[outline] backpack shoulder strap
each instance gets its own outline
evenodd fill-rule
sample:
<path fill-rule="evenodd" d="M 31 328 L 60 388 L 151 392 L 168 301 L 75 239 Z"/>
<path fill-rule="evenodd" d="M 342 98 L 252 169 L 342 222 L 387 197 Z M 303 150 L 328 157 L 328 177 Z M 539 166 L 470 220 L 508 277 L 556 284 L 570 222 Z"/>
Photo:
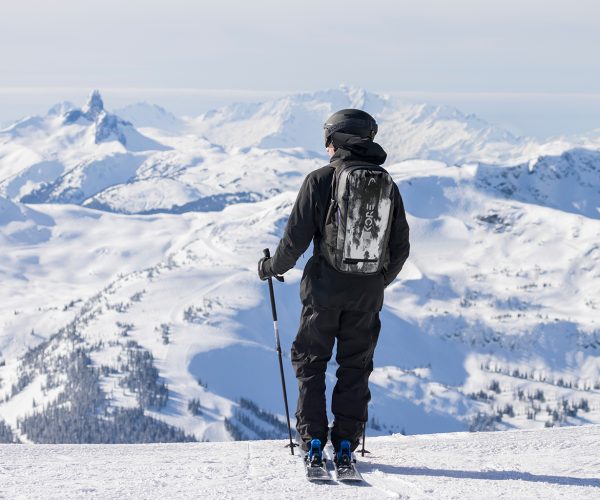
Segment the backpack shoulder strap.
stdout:
<path fill-rule="evenodd" d="M 336 166 L 331 165 L 332 171 L 333 169 L 331 182 L 327 198 L 327 204 L 324 211 L 324 216 L 322 220 L 320 230 L 321 234 L 323 236 L 325 227 L 327 221 L 330 216 L 330 212 L 334 205 L 335 195 L 337 184 L 337 176 L 338 174 Z"/>

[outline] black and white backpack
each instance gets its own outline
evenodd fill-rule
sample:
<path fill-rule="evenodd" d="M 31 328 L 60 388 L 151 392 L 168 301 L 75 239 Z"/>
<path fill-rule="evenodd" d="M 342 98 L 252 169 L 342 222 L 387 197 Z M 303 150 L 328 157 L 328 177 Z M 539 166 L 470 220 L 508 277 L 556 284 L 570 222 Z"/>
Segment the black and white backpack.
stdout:
<path fill-rule="evenodd" d="M 349 162 L 335 168 L 332 184 L 331 200 L 326 215 L 320 247 L 321 253 L 333 268 L 340 272 L 358 275 L 369 275 L 381 272 L 388 257 L 388 244 L 392 219 L 393 203 L 393 180 L 387 171 L 381 166 L 362 162 Z"/>

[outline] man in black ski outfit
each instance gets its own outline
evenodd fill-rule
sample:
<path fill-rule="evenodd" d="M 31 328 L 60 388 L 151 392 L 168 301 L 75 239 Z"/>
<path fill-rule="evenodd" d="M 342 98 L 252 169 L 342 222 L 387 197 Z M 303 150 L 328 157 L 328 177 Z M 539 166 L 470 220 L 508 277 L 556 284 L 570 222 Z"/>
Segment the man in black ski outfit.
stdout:
<path fill-rule="evenodd" d="M 306 450 L 312 439 L 319 439 L 323 446 L 327 441 L 329 430 L 326 409 L 325 386 L 325 372 L 337 338 L 337 379 L 332 398 L 332 411 L 335 418 L 331 432 L 331 441 L 337 452 L 341 440 L 350 441 L 352 451 L 358 446 L 363 427 L 368 419 L 367 409 L 370 398 L 368 380 L 373 368 L 373 356 L 380 329 L 379 313 L 383 304 L 384 289 L 396 278 L 409 254 L 409 230 L 401 197 L 397 185 L 393 184 L 392 220 L 385 264 L 381 273 L 360 276 L 339 272 L 329 264 L 319 250 L 326 215 L 331 196 L 334 170 L 346 162 L 359 160 L 369 164 L 381 165 L 386 159 L 387 153 L 373 139 L 378 127 L 370 115 L 361 110 L 347 109 L 336 112 L 325 124 L 325 144 L 330 156 L 330 164 L 312 172 L 305 178 L 288 221 L 282 238 L 273 257 L 261 259 L 258 267 L 259 277 L 264 280 L 284 273 L 293 267 L 298 259 L 314 240 L 314 253 L 307 263 L 302 277 L 300 294 L 303 306 L 298 334 L 292 346 L 291 357 L 299 386 L 299 398 L 296 411 L 297 429 Z"/>

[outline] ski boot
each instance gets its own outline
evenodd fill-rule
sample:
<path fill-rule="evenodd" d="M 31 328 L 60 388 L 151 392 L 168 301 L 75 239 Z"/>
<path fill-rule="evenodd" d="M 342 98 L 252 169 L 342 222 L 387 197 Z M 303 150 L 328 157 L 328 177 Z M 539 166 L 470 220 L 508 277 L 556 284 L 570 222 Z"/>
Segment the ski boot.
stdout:
<path fill-rule="evenodd" d="M 307 480 L 311 482 L 320 483 L 333 481 L 333 477 L 329 473 L 327 465 L 327 458 L 323 457 L 322 442 L 318 439 L 313 439 L 307 443 L 307 452 L 304 456 L 304 466 Z"/>
<path fill-rule="evenodd" d="M 352 458 L 350 441 L 346 440 L 342 440 L 339 445 L 339 448 L 336 453 L 334 458 L 336 466 L 339 468 L 350 468 L 352 464 Z"/>
<path fill-rule="evenodd" d="M 351 444 L 349 440 L 344 440 L 339 443 L 339 447 L 334 456 L 334 476 L 337 481 L 344 483 L 360 482 L 363 480 L 361 475 L 356 466 L 356 464 L 351 451 Z"/>
<path fill-rule="evenodd" d="M 312 467 L 323 467 L 323 459 L 321 445 L 321 441 L 318 439 L 312 439 L 309 443 L 309 448 L 307 456 L 307 460 L 308 464 Z"/>

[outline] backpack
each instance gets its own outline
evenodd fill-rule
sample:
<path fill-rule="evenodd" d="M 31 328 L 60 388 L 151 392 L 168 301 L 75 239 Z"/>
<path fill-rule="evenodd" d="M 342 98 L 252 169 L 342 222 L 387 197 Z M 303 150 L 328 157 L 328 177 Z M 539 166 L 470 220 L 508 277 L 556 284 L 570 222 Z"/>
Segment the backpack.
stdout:
<path fill-rule="evenodd" d="M 333 176 L 331 192 L 331 198 L 325 219 L 320 244 L 320 252 L 334 269 L 340 272 L 357 275 L 369 275 L 381 272 L 388 258 L 388 244 L 392 219 L 393 199 L 393 180 L 387 171 L 381 166 L 362 162 L 347 162 L 336 167 Z"/>

